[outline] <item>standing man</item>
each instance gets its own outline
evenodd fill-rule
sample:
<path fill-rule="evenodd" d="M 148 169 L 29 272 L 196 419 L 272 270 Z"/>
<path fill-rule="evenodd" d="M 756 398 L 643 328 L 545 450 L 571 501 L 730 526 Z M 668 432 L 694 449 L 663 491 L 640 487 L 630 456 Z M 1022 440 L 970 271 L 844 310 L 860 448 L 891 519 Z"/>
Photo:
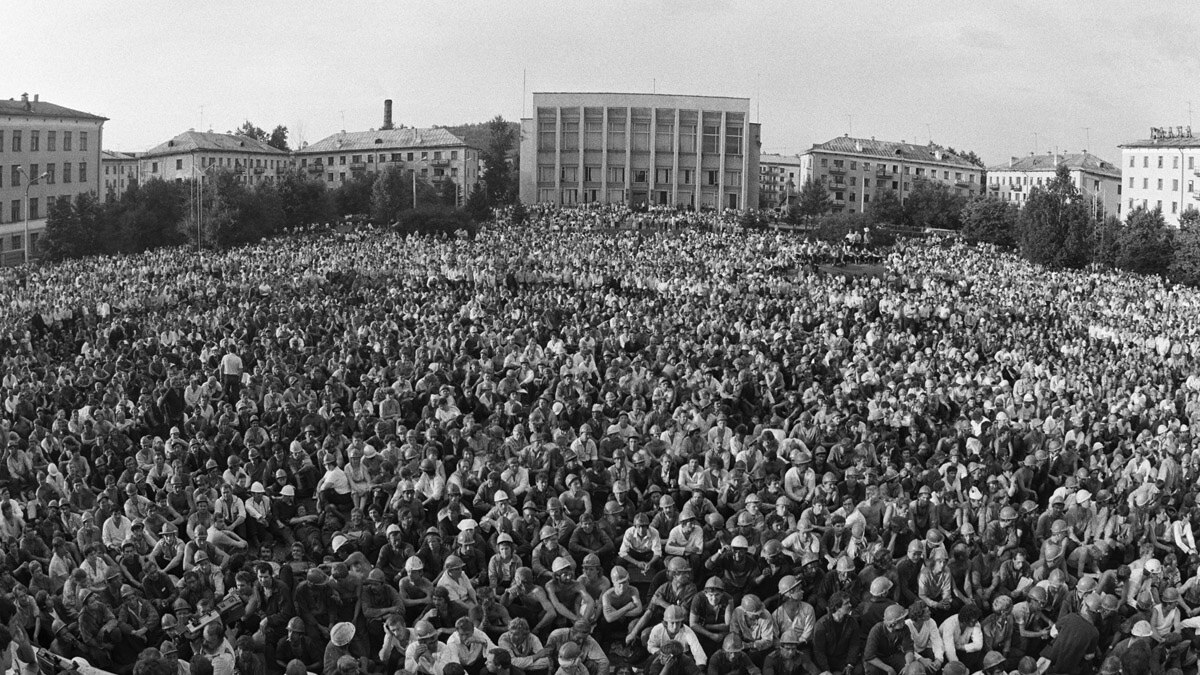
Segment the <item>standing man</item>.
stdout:
<path fill-rule="evenodd" d="M 227 353 L 222 357 L 219 368 L 223 386 L 229 402 L 236 403 L 239 399 L 241 382 L 244 366 L 242 360 L 235 350 L 235 346 L 231 341 L 227 348 Z"/>

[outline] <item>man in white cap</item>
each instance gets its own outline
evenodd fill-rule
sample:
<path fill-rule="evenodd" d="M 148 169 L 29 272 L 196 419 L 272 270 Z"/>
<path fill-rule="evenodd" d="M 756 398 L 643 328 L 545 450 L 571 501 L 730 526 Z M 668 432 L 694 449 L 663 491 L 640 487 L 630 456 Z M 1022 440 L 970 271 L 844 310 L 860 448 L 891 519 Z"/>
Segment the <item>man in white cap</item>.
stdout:
<path fill-rule="evenodd" d="M 324 673 L 337 673 L 337 664 L 339 659 L 344 656 L 356 657 L 350 646 L 356 634 L 355 624 L 348 622 L 339 622 L 330 629 L 329 642 L 326 647 L 323 660 Z"/>
<path fill-rule="evenodd" d="M 404 670 L 415 675 L 442 675 L 444 667 L 450 663 L 458 663 L 457 656 L 455 652 L 439 641 L 437 632 L 433 625 L 427 621 L 421 620 L 416 623 L 413 629 L 411 641 L 405 651 L 405 665 Z"/>

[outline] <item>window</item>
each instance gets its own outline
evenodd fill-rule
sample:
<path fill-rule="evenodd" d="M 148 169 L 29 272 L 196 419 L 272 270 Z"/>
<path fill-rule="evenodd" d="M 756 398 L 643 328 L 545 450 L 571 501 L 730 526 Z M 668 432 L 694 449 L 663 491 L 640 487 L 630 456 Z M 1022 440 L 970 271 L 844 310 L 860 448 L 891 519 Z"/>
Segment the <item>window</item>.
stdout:
<path fill-rule="evenodd" d="M 1179 157 L 1177 156 L 1173 156 L 1172 159 L 1172 168 L 1174 169 L 1178 169 L 1179 167 Z"/>
<path fill-rule="evenodd" d="M 368 163 L 374 163 L 374 155 L 369 153 L 366 157 Z M 384 162 L 384 157 L 381 153 L 380 158 L 380 162 Z M 272 160 L 271 164 L 273 165 L 276 163 Z"/>
<path fill-rule="evenodd" d="M 656 124 L 655 143 L 655 150 L 661 152 L 672 152 L 674 149 L 674 121 L 670 119 L 664 121 L 660 119 Z"/>
<path fill-rule="evenodd" d="M 332 172 L 328 172 L 330 173 L 327 173 L 327 181 L 331 183 L 334 181 L 334 175 Z"/>
<path fill-rule="evenodd" d="M 857 185 L 857 177 L 855 176 L 850 176 L 849 179 L 849 184 L 853 186 Z"/>
<path fill-rule="evenodd" d="M 30 144 L 29 142 L 31 152 L 38 152 L 40 149 L 40 131 L 36 130 L 31 130 L 30 133 Z"/>
<path fill-rule="evenodd" d="M 587 119 L 584 124 L 585 140 L 584 138 L 585 149 L 592 150 L 599 150 L 603 148 L 603 119 Z"/>
<path fill-rule="evenodd" d="M 18 153 L 22 151 L 22 131 L 13 129 L 11 142 L 12 152 Z"/>
<path fill-rule="evenodd" d="M 1172 182 L 1172 191 L 1178 191 L 1179 182 L 1178 179 L 1173 179 Z"/>
<path fill-rule="evenodd" d="M 633 118 L 632 123 L 631 149 L 635 151 L 650 151 L 650 142 L 651 124 L 649 119 L 643 119 Z"/>
<path fill-rule="evenodd" d="M 655 182 L 661 184 L 671 183 L 670 174 L 672 170 L 664 168 L 658 168 L 655 172 Z"/>
<path fill-rule="evenodd" d="M 55 184 L 56 180 L 56 165 L 53 163 L 48 163 L 46 167 L 46 173 L 45 184 Z"/>
<path fill-rule="evenodd" d="M 437 160 L 441 160 L 442 158 L 442 151 L 434 151 L 434 155 L 433 159 Z"/>
<path fill-rule="evenodd" d="M 683 169 L 681 178 L 682 178 L 681 183 L 685 185 L 690 185 L 694 184 L 694 170 L 690 169 Z"/>
<path fill-rule="evenodd" d="M 177 159 L 176 162 L 176 170 L 182 170 L 183 168 L 183 160 L 181 159 Z"/>
<path fill-rule="evenodd" d="M 63 151 L 72 151 L 72 132 L 64 131 L 63 134 L 63 140 L 62 138 Z"/>
<path fill-rule="evenodd" d="M 353 155 L 351 158 L 351 162 L 355 164 L 362 163 L 362 155 Z"/>
<path fill-rule="evenodd" d="M 403 160 L 402 153 L 391 153 L 391 162 L 400 162 Z"/>
<path fill-rule="evenodd" d="M 563 166 L 561 174 L 562 180 L 565 182 L 578 182 L 578 166 Z"/>
<path fill-rule="evenodd" d="M 1160 211 L 1162 210 L 1162 200 L 1156 200 L 1156 209 Z"/>
<path fill-rule="evenodd" d="M 648 183 L 648 175 L 649 173 L 647 169 L 642 169 L 635 168 L 633 171 L 633 183 Z"/>
<path fill-rule="evenodd" d="M 726 128 L 725 147 L 725 154 L 730 155 L 742 155 L 743 126 L 740 124 L 727 124 Z"/>
<path fill-rule="evenodd" d="M 863 198 L 863 202 L 865 203 L 869 203 L 870 201 L 870 194 L 865 194 L 864 192 Z"/>
<path fill-rule="evenodd" d="M 554 175 L 555 167 L 552 165 L 538 165 L 538 182 L 554 182 Z"/>
<path fill-rule="evenodd" d="M 742 174 L 740 171 L 726 171 L 725 176 L 725 181 L 726 185 L 735 186 L 740 185 Z"/>
<path fill-rule="evenodd" d="M 1194 168 L 1194 157 L 1188 157 L 1188 167 L 1187 165 L 1188 170 L 1193 170 Z"/>
<path fill-rule="evenodd" d="M 955 180 L 958 181 L 962 181 L 962 173 L 960 172 L 956 172 L 955 175 Z"/>
<path fill-rule="evenodd" d="M 835 201 L 844 201 L 845 192 L 839 191 L 835 191 L 834 196 Z"/>
<path fill-rule="evenodd" d="M 1148 178 L 1143 177 L 1143 189 L 1149 189 Z"/>
<path fill-rule="evenodd" d="M 919 167 L 915 169 L 915 172 L 917 176 L 923 176 L 924 174 L 924 169 Z M 935 176 L 936 172 L 932 172 L 935 178 Z"/>
<path fill-rule="evenodd" d="M 1171 213 L 1173 214 L 1177 213 L 1177 202 L 1172 201 L 1171 206 Z"/>
<path fill-rule="evenodd" d="M 1148 156 L 1144 156 L 1143 159 L 1143 168 L 1148 168 L 1149 164 L 1148 163 Z"/>
<path fill-rule="evenodd" d="M 11 200 L 11 222 L 16 222 L 22 220 L 21 211 L 21 200 Z"/>
<path fill-rule="evenodd" d="M 1157 179 L 1157 187 L 1158 191 L 1163 189 L 1163 179 L 1159 178 L 1161 179 Z"/>
<path fill-rule="evenodd" d="M 1135 187 L 1134 181 L 1135 181 L 1134 177 L 1131 176 L 1129 179 L 1129 185 L 1130 189 Z"/>
<path fill-rule="evenodd" d="M 1164 159 L 1162 155 L 1158 155 L 1160 156 L 1157 156 L 1157 168 L 1163 168 L 1164 165 L 1163 160 Z"/>
<path fill-rule="evenodd" d="M 79 151 L 84 152 L 88 151 L 88 133 L 83 131 L 79 132 Z M 69 136 L 69 132 L 64 132 L 64 143 L 69 145 L 69 141 L 65 136 Z M 63 149 L 69 149 L 68 147 Z"/>
<path fill-rule="evenodd" d="M 12 235 L 10 242 L 10 249 L 15 250 L 23 250 L 23 242 L 22 235 L 18 234 L 16 235 Z"/>
<path fill-rule="evenodd" d="M 898 181 L 892 181 L 892 190 L 897 190 L 899 189 L 899 185 Z"/>
<path fill-rule="evenodd" d="M 820 166 L 823 167 L 827 167 L 828 165 L 828 158 L 827 158 L 822 157 L 820 161 Z"/>
<path fill-rule="evenodd" d="M 540 189 L 538 195 L 538 202 L 555 202 L 555 190 L 551 189 Z"/>
<path fill-rule="evenodd" d="M 715 186 L 719 184 L 719 171 L 715 170 L 706 170 L 706 179 L 705 184 L 711 186 Z"/>
<path fill-rule="evenodd" d="M 427 151 L 423 151 L 422 150 L 420 159 L 424 161 L 428 159 L 428 153 Z"/>
<path fill-rule="evenodd" d="M 851 161 L 850 164 L 850 169 L 853 170 L 857 170 L 857 162 L 855 161 Z"/>
<path fill-rule="evenodd" d="M 620 119 L 614 119 L 611 110 L 608 125 L 608 150 L 624 151 L 626 146 L 626 136 L 625 113 L 622 108 Z"/>
<path fill-rule="evenodd" d="M 1130 168 L 1134 168 L 1135 166 L 1135 158 L 1131 156 L 1130 158 L 1130 162 L 1129 164 Z M 1132 208 L 1132 202 L 1131 200 L 1130 208 Z"/>
<path fill-rule="evenodd" d="M 1189 193 L 1194 192 L 1194 181 L 1189 180 L 1187 184 L 1187 190 Z M 1095 189 L 1099 191 L 1099 181 L 1096 181 L 1096 185 Z"/>
<path fill-rule="evenodd" d="M 80 162 L 78 166 L 78 182 L 82 183 L 87 182 L 87 162 Z"/>
<path fill-rule="evenodd" d="M 0 130 L 0 152 L 4 152 L 4 134 L 3 130 Z"/>
<path fill-rule="evenodd" d="M 458 152 L 457 150 L 454 150 L 450 151 L 450 159 L 453 160 L 457 160 L 458 158 Z"/>
<path fill-rule="evenodd" d="M 613 183 L 625 183 L 625 172 L 624 167 L 610 167 L 608 170 L 608 182 Z"/>
<path fill-rule="evenodd" d="M 720 126 L 715 124 L 705 124 L 703 129 L 702 152 L 714 154 L 718 152 L 719 148 Z"/>
<path fill-rule="evenodd" d="M 414 153 L 412 152 L 408 152 L 407 155 L 407 161 L 414 161 Z M 332 159 L 331 157 L 330 163 L 332 164 Z"/>
<path fill-rule="evenodd" d="M 584 180 L 590 182 L 598 182 L 600 179 L 601 171 L 601 167 L 597 166 L 585 166 L 584 173 Z"/>
<path fill-rule="evenodd" d="M 68 162 L 63 162 L 63 170 L 62 174 L 63 178 L 63 183 L 71 183 L 72 178 L 71 173 L 72 165 Z"/>
<path fill-rule="evenodd" d="M 567 151 L 579 151 L 579 138 L 580 124 L 577 117 L 569 119 L 564 117 L 562 121 L 562 150 Z"/>
<path fill-rule="evenodd" d="M 158 162 L 152 162 L 151 173 L 158 173 Z"/>
<path fill-rule="evenodd" d="M 39 199 L 32 197 L 28 199 L 29 207 L 29 218 L 32 220 L 36 220 L 40 218 L 40 208 Z"/>
<path fill-rule="evenodd" d="M 679 143 L 680 152 L 694 153 L 696 146 L 696 133 L 697 129 L 695 123 L 687 123 L 681 122 L 679 129 L 680 136 Z"/>

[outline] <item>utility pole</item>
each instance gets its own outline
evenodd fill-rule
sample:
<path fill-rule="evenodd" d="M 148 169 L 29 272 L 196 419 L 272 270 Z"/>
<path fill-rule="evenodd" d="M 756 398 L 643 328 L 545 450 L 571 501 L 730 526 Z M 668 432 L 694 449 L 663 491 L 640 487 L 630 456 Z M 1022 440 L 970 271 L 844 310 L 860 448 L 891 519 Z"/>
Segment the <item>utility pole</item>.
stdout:
<path fill-rule="evenodd" d="M 1090 142 L 1090 127 L 1084 127 L 1085 135 L 1085 147 L 1084 149 L 1087 153 L 1087 149 L 1091 147 Z"/>

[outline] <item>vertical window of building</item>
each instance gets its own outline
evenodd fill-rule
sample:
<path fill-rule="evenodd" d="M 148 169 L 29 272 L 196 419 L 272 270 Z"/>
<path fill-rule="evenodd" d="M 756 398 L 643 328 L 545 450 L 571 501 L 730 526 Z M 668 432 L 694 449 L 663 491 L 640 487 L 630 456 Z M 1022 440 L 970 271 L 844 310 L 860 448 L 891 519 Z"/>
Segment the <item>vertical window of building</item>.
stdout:
<path fill-rule="evenodd" d="M 87 162 L 80 162 L 78 166 L 78 172 L 79 180 L 78 182 L 82 183 L 87 182 Z"/>
<path fill-rule="evenodd" d="M 63 183 L 71 183 L 72 181 L 71 171 L 72 167 L 70 162 L 64 162 L 62 176 L 63 174 Z"/>
<path fill-rule="evenodd" d="M 63 134 L 63 151 L 72 151 L 72 132 L 64 131 Z"/>
<path fill-rule="evenodd" d="M 0 129 L 0 152 L 4 152 L 4 131 Z"/>
<path fill-rule="evenodd" d="M 81 131 L 79 134 L 79 150 L 82 152 L 86 152 L 88 149 L 88 132 Z"/>
<path fill-rule="evenodd" d="M 30 144 L 29 142 L 31 152 L 36 152 L 40 151 L 40 130 L 31 130 L 30 133 Z"/>
<path fill-rule="evenodd" d="M 1179 157 L 1177 156 L 1173 156 L 1172 159 L 1172 168 L 1174 169 L 1178 169 L 1179 167 Z"/>
<path fill-rule="evenodd" d="M 726 127 L 725 154 L 730 155 L 741 155 L 743 150 L 743 127 L 741 123 L 735 124 L 729 123 Z"/>
<path fill-rule="evenodd" d="M 1163 168 L 1164 164 L 1163 159 L 1164 159 L 1162 155 L 1158 155 L 1160 156 L 1157 156 L 1157 168 Z"/>
<path fill-rule="evenodd" d="M 1149 189 L 1148 180 L 1149 179 L 1144 177 L 1143 180 L 1143 189 Z"/>
<path fill-rule="evenodd" d="M 1156 200 L 1156 208 L 1161 211 L 1162 209 L 1162 200 Z"/>
<path fill-rule="evenodd" d="M 567 117 L 565 114 L 562 120 L 562 151 L 579 151 L 579 141 L 580 123 L 578 117 Z"/>
<path fill-rule="evenodd" d="M 538 147 L 539 151 L 549 152 L 553 152 L 557 151 L 556 137 L 557 131 L 557 118 L 556 109 L 552 108 L 539 108 L 537 121 Z"/>
<path fill-rule="evenodd" d="M 681 120 L 679 130 L 680 137 L 679 142 L 679 151 L 682 153 L 695 153 L 697 128 L 694 121 L 689 121 Z"/>
<path fill-rule="evenodd" d="M 176 160 L 176 170 L 182 170 L 183 168 L 183 161 L 181 158 Z"/>
<path fill-rule="evenodd" d="M 1187 165 L 1188 170 L 1193 170 L 1194 168 L 1194 156 L 1189 156 L 1188 159 L 1188 167 Z"/>
<path fill-rule="evenodd" d="M 1163 189 L 1163 179 L 1159 178 L 1161 179 L 1157 179 L 1157 187 L 1158 191 Z"/>
<path fill-rule="evenodd" d="M 626 118 L 625 120 L 626 109 L 622 108 L 620 109 L 610 109 L 609 113 L 608 130 L 608 150 L 613 151 L 624 151 L 626 146 Z"/>
<path fill-rule="evenodd" d="M 1171 206 L 1171 213 L 1173 214 L 1177 213 L 1177 202 L 1172 201 Z"/>
<path fill-rule="evenodd" d="M 22 152 L 22 131 L 13 129 L 12 134 L 11 146 L 14 153 Z"/>
<path fill-rule="evenodd" d="M 632 151 L 649 151 L 651 148 L 651 120 L 647 117 L 634 117 L 632 121 L 631 138 Z"/>
<path fill-rule="evenodd" d="M 597 111 L 597 117 L 585 119 L 584 128 L 585 137 L 584 141 L 586 150 L 603 150 L 603 119 L 599 115 L 599 111 Z"/>
<path fill-rule="evenodd" d="M 666 184 L 671 182 L 670 169 L 662 168 L 658 168 L 655 172 L 655 182 L 659 184 Z"/>
<path fill-rule="evenodd" d="M 562 166 L 562 182 L 569 182 L 573 183 L 578 181 L 578 167 L 574 166 Z"/>
<path fill-rule="evenodd" d="M 706 170 L 706 185 L 715 186 L 719 184 L 719 171 L 715 170 Z"/>
<path fill-rule="evenodd" d="M 555 180 L 554 175 L 554 165 L 538 165 L 538 178 L 539 182 L 552 182 Z"/>
<path fill-rule="evenodd" d="M 1172 191 L 1178 191 L 1178 183 L 1179 183 L 1178 179 L 1173 179 L 1172 182 Z"/>
<path fill-rule="evenodd" d="M 32 220 L 36 220 L 40 218 L 40 200 L 37 198 L 28 198 L 29 208 L 29 218 Z"/>
<path fill-rule="evenodd" d="M 47 151 L 52 152 L 56 151 L 57 139 L 57 132 L 52 130 L 47 132 Z"/>
<path fill-rule="evenodd" d="M 1149 158 L 1148 155 L 1143 157 L 1143 168 L 1148 168 L 1149 164 L 1148 162 Z"/>
<path fill-rule="evenodd" d="M 46 166 L 46 173 L 45 184 L 55 184 L 56 180 L 56 165 L 53 163 L 48 163 Z"/>
<path fill-rule="evenodd" d="M 719 151 L 720 127 L 718 124 L 706 124 L 703 127 L 702 152 L 706 154 L 714 154 Z"/>
<path fill-rule="evenodd" d="M 597 182 L 600 180 L 601 168 L 598 166 L 585 166 L 584 173 L 584 180 L 587 182 Z"/>
<path fill-rule="evenodd" d="M 733 186 L 740 185 L 742 174 L 740 171 L 726 171 L 725 176 L 725 181 L 726 185 Z"/>
<path fill-rule="evenodd" d="M 1129 187 L 1134 189 L 1135 185 L 1135 178 L 1131 176 L 1129 179 Z"/>
<path fill-rule="evenodd" d="M 684 185 L 692 185 L 694 182 L 694 171 L 691 169 L 682 169 L 681 172 L 681 183 Z"/>
<path fill-rule="evenodd" d="M 851 161 L 850 164 L 850 170 L 857 170 L 857 162 L 855 161 Z"/>
<path fill-rule="evenodd" d="M 16 222 L 22 220 L 21 211 L 21 200 L 11 200 L 11 222 Z"/>
<path fill-rule="evenodd" d="M 624 167 L 610 167 L 608 171 L 608 182 L 613 183 L 625 183 L 625 174 Z"/>

